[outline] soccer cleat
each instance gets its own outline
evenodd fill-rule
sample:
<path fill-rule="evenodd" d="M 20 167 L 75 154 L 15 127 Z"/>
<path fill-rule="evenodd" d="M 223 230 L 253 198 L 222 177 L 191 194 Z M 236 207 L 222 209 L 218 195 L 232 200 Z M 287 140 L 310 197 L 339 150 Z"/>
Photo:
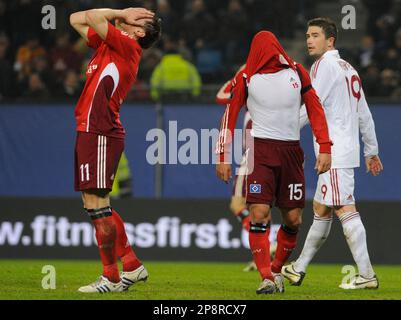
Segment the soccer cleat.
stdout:
<path fill-rule="evenodd" d="M 98 279 L 98 280 L 93 283 L 89 285 L 85 286 L 79 288 L 78 291 L 84 293 L 99 293 L 118 292 L 122 292 L 123 290 L 123 286 L 121 281 L 117 283 L 110 282 L 106 277 L 102 276 Z"/>
<path fill-rule="evenodd" d="M 365 289 L 378 289 L 379 287 L 379 283 L 378 279 L 376 275 L 370 279 L 362 277 L 360 274 L 352 279 L 350 283 L 343 283 L 339 285 L 339 287 L 346 290 Z"/>
<path fill-rule="evenodd" d="M 264 279 L 262 283 L 261 283 L 259 287 L 256 291 L 257 294 L 274 294 L 276 291 L 276 286 L 274 282 L 268 279 Z"/>
<path fill-rule="evenodd" d="M 149 276 L 149 275 L 145 267 L 142 265 L 135 270 L 130 272 L 121 272 L 121 277 L 123 288 L 124 291 L 128 290 L 129 287 L 136 283 L 140 281 L 146 282 Z"/>
<path fill-rule="evenodd" d="M 249 272 L 256 271 L 257 269 L 257 268 L 256 264 L 252 261 L 250 262 L 249 262 L 245 268 L 244 267 L 243 272 Z"/>
<path fill-rule="evenodd" d="M 294 262 L 291 262 L 290 264 L 283 266 L 281 270 L 281 274 L 287 279 L 288 279 L 291 285 L 295 286 L 299 286 L 301 285 L 306 274 L 304 273 L 306 272 L 299 272 L 295 270 L 294 266 Z"/>
<path fill-rule="evenodd" d="M 274 278 L 274 282 L 276 286 L 276 292 L 280 293 L 284 293 L 285 289 L 284 284 L 284 278 L 282 274 L 280 273 L 276 273 L 272 272 Z"/>

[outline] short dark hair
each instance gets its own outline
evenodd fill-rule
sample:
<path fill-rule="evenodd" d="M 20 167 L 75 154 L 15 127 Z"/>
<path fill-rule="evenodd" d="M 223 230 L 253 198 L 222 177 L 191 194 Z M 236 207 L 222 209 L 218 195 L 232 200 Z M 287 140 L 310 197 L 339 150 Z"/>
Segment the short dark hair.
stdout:
<path fill-rule="evenodd" d="M 320 27 L 322 28 L 326 38 L 327 39 L 333 36 L 334 40 L 334 46 L 336 42 L 338 37 L 338 30 L 336 25 L 334 21 L 329 18 L 321 17 L 310 20 L 308 23 L 308 27 L 315 26 Z"/>
<path fill-rule="evenodd" d="M 159 18 L 155 17 L 152 22 L 147 22 L 144 26 L 145 32 L 145 36 L 141 38 L 137 39 L 139 44 L 143 49 L 147 49 L 154 45 L 161 37 L 162 30 L 161 25 L 162 20 Z"/>

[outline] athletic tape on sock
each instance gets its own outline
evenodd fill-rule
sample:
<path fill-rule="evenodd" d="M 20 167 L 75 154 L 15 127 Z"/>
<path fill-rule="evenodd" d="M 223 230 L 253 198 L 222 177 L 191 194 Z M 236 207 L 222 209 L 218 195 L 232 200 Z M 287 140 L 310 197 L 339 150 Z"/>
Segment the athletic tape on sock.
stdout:
<path fill-rule="evenodd" d="M 92 220 L 96 220 L 98 219 L 107 217 L 112 216 L 112 211 L 111 207 L 104 207 L 106 208 L 94 209 L 85 209 L 86 212 Z"/>
<path fill-rule="evenodd" d="M 298 233 L 298 230 L 296 230 L 292 229 L 287 226 L 283 224 L 282 223 L 281 227 L 283 231 L 289 234 L 290 234 L 294 235 Z"/>
<path fill-rule="evenodd" d="M 268 224 L 254 223 L 250 222 L 250 228 L 249 232 L 256 233 L 262 233 L 266 232 L 269 227 L 270 229 L 270 223 Z"/>

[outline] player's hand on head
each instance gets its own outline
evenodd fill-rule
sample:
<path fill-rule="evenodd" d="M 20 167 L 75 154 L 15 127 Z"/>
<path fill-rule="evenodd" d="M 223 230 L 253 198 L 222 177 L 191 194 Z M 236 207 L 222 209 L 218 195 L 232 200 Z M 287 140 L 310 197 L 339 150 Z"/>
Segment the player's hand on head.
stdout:
<path fill-rule="evenodd" d="M 123 17 L 122 17 L 126 23 L 131 25 L 138 26 L 143 26 L 147 23 L 145 22 L 150 22 L 154 19 L 155 13 L 151 11 L 144 8 L 128 8 L 123 10 Z"/>
<path fill-rule="evenodd" d="M 317 170 L 317 174 L 319 175 L 326 172 L 330 170 L 331 166 L 331 154 L 321 153 L 320 153 L 317 158 L 315 169 Z"/>
<path fill-rule="evenodd" d="M 228 183 L 229 180 L 232 176 L 231 164 L 225 163 L 218 163 L 216 166 L 216 174 L 220 179 L 226 183 Z"/>
<path fill-rule="evenodd" d="M 367 171 L 368 174 L 370 171 L 373 176 L 378 176 L 383 169 L 384 169 L 381 161 L 378 155 L 375 156 L 369 157 L 368 156 L 365 160 Z"/>

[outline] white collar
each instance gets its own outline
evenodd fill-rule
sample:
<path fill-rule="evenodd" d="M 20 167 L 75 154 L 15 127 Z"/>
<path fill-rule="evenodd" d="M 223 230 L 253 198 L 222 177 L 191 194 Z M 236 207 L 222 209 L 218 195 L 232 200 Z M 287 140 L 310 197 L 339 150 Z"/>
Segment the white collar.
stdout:
<path fill-rule="evenodd" d="M 332 56 L 338 58 L 340 58 L 340 55 L 338 50 L 330 50 L 326 51 L 323 55 L 323 57 L 328 56 Z"/>

